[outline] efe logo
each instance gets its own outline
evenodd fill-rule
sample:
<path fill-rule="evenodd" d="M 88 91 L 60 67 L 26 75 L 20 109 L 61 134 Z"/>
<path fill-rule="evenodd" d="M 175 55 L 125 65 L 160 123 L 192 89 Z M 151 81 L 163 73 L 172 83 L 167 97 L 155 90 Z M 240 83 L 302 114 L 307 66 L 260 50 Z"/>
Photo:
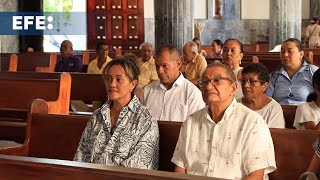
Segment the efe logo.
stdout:
<path fill-rule="evenodd" d="M 45 30 L 46 28 L 50 30 L 53 29 L 53 25 L 50 23 L 53 21 L 53 17 L 52 16 L 48 16 L 46 19 L 46 16 L 12 16 L 12 26 L 13 30 L 28 30 L 30 25 L 35 25 L 35 29 L 38 30 Z M 48 24 L 49 25 L 45 26 L 45 22 L 47 19 Z"/>

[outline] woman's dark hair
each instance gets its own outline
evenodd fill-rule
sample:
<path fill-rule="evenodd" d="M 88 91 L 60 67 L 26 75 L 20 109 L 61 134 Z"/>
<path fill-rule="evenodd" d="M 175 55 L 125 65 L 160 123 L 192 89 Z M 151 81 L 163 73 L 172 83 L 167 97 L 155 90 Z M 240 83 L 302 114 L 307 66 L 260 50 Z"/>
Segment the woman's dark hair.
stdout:
<path fill-rule="evenodd" d="M 317 95 L 316 91 L 318 91 L 319 93 L 320 89 L 320 67 L 313 75 L 312 79 L 312 83 L 314 90 L 314 92 L 310 93 L 307 98 L 307 102 L 315 101 L 317 99 Z"/>
<path fill-rule="evenodd" d="M 220 39 L 216 39 L 211 42 L 213 43 L 214 42 L 219 46 L 222 48 L 223 44 L 223 43 Z"/>
<path fill-rule="evenodd" d="M 243 68 L 242 73 L 242 75 L 251 73 L 257 75 L 259 80 L 261 81 L 261 85 L 262 84 L 266 82 L 269 82 L 269 73 L 267 69 L 263 64 L 259 63 L 253 63 Z"/>
<path fill-rule="evenodd" d="M 126 75 L 129 77 L 130 81 L 138 80 L 138 79 L 140 72 L 139 68 L 138 67 L 133 61 L 126 59 L 120 57 L 113 60 L 108 63 L 103 72 L 103 76 L 105 76 L 110 68 L 115 65 L 117 65 L 121 66 L 124 70 Z"/>
<path fill-rule="evenodd" d="M 194 41 L 199 40 L 199 41 L 201 40 L 197 37 L 194 37 L 192 41 Z"/>
<path fill-rule="evenodd" d="M 244 47 L 242 41 L 241 43 L 238 39 L 232 38 L 230 38 L 226 40 L 223 45 L 225 45 L 227 42 L 232 40 L 237 42 L 239 44 L 240 48 L 240 52 L 243 53 L 244 53 Z"/>
<path fill-rule="evenodd" d="M 319 17 L 313 17 L 311 21 L 311 24 L 316 24 L 319 19 L 317 18 Z"/>

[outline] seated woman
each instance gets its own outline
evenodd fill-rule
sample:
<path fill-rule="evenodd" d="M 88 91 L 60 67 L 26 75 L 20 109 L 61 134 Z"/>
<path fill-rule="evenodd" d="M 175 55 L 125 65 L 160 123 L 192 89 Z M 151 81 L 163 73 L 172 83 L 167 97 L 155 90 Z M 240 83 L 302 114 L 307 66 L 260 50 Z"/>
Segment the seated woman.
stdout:
<path fill-rule="evenodd" d="M 302 129 L 313 130 L 318 129 L 318 127 L 320 127 L 319 119 L 320 121 L 320 94 L 319 96 L 320 90 L 320 69 L 318 69 L 314 74 L 312 79 L 312 83 L 314 90 L 314 92 L 309 95 L 306 103 L 303 103 L 298 106 L 296 111 L 295 118 L 293 126 L 297 129 Z"/>
<path fill-rule="evenodd" d="M 112 61 L 107 65 L 103 75 L 107 92 L 108 100 L 103 106 L 94 112 L 83 133 L 77 150 L 74 159 L 76 161 L 85 162 L 108 165 L 147 169 L 157 169 L 158 165 L 158 157 L 159 133 L 157 121 L 152 119 L 151 113 L 140 103 L 138 99 L 133 93 L 138 81 L 139 69 L 132 61 L 123 59 L 117 59 Z"/>
<path fill-rule="evenodd" d="M 285 128 L 285 122 L 283 112 L 281 105 L 271 98 L 266 95 L 265 92 L 269 85 L 269 75 L 268 71 L 265 66 L 259 63 L 253 63 L 246 67 L 242 71 L 242 78 L 238 81 L 241 83 L 242 91 L 245 96 L 237 101 L 244 105 L 253 110 L 262 116 L 266 122 L 269 128 Z"/>
<path fill-rule="evenodd" d="M 282 43 L 280 55 L 282 66 L 281 68 L 273 72 L 270 79 L 268 88 L 266 92 L 268 96 L 273 98 L 281 104 L 296 105 L 301 103 L 306 102 L 307 96 L 313 91 L 312 84 L 312 77 L 314 73 L 319 67 L 309 64 L 304 58 L 304 54 L 302 44 L 298 39 L 290 38 Z"/>
<path fill-rule="evenodd" d="M 241 79 L 241 74 L 243 67 L 240 66 L 242 58 L 243 58 L 244 54 L 243 44 L 237 39 L 227 39 L 223 45 L 223 50 L 222 54 L 223 54 L 222 62 L 226 65 L 230 67 L 233 71 L 236 77 L 237 83 L 237 89 L 235 93 L 235 98 L 238 99 L 243 97 L 243 94 L 239 84 L 238 79 Z"/>

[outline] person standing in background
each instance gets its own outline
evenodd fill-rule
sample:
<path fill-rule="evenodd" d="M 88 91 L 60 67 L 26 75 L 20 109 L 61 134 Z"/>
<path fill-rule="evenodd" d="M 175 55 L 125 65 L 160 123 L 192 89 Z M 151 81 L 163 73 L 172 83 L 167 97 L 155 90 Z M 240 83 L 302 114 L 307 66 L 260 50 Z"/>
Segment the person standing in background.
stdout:
<path fill-rule="evenodd" d="M 313 17 L 311 21 L 310 20 L 311 24 L 307 27 L 306 34 L 306 43 L 308 40 L 308 47 L 311 48 L 318 48 L 316 47 L 320 46 L 320 30 L 319 19 L 317 17 Z"/>

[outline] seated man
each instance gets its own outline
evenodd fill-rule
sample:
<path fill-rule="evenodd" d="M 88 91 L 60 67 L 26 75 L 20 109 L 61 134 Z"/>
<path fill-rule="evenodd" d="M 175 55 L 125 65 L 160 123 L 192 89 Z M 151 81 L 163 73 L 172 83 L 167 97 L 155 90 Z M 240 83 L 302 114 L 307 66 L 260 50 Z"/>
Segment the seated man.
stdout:
<path fill-rule="evenodd" d="M 96 58 L 89 63 L 87 71 L 88 74 L 102 74 L 104 69 L 108 63 L 112 60 L 108 55 L 108 45 L 106 41 L 98 41 L 96 45 L 96 50 L 97 58 Z"/>
<path fill-rule="evenodd" d="M 170 45 L 165 45 L 160 47 L 155 56 L 155 61 L 157 73 L 160 80 L 154 82 L 148 85 L 143 89 L 141 101 L 143 105 L 144 105 L 153 113 L 153 117 L 157 120 L 184 121 L 187 116 L 200 109 L 206 106 L 201 97 L 201 93 L 199 89 L 189 81 L 183 77 L 183 75 L 178 71 L 181 66 L 181 62 L 179 54 L 176 48 Z"/>
<path fill-rule="evenodd" d="M 273 143 L 268 126 L 260 115 L 241 104 L 236 102 L 234 97 L 237 87 L 235 75 L 229 67 L 220 63 L 210 64 L 204 73 L 200 83 L 202 94 L 207 106 L 189 116 L 183 124 L 181 128 L 179 138 L 172 160 L 176 165 L 175 172 L 198 175 L 229 179 L 264 179 L 268 179 L 267 174 L 275 170 L 276 168 L 274 149 Z"/>
<path fill-rule="evenodd" d="M 106 41 L 98 41 L 96 45 L 96 50 L 97 58 L 96 58 L 89 63 L 87 71 L 88 74 L 103 74 L 103 72 L 107 64 L 112 60 L 108 55 L 108 45 Z M 92 112 L 103 105 L 104 102 L 98 101 L 93 101 L 92 103 L 92 107 L 90 107 L 82 101 L 80 100 L 72 100 L 71 103 L 71 107 L 73 111 L 78 112 L 76 111 L 85 112 Z"/>
<path fill-rule="evenodd" d="M 82 72 L 83 65 L 81 60 L 77 57 L 73 55 L 72 54 L 73 50 L 73 46 L 70 40 L 64 40 L 61 44 L 60 51 L 61 55 L 61 59 L 57 62 L 55 68 L 55 72 Z"/>
<path fill-rule="evenodd" d="M 156 71 L 155 65 L 155 61 L 153 57 L 153 48 L 151 44 L 146 42 L 142 44 L 141 43 L 140 49 L 141 55 L 141 59 L 140 57 L 139 62 L 141 62 L 144 64 L 141 64 L 140 69 L 141 72 L 139 76 L 138 88 L 142 89 L 147 85 L 154 81 L 158 80 L 159 79 Z"/>
<path fill-rule="evenodd" d="M 181 71 L 184 75 L 186 79 L 190 80 L 193 84 L 198 85 L 198 81 L 200 80 L 205 69 L 207 65 L 207 61 L 206 60 L 202 55 L 198 54 L 198 50 L 197 45 L 192 41 L 190 41 L 186 43 L 183 48 L 183 62 L 181 67 Z"/>

